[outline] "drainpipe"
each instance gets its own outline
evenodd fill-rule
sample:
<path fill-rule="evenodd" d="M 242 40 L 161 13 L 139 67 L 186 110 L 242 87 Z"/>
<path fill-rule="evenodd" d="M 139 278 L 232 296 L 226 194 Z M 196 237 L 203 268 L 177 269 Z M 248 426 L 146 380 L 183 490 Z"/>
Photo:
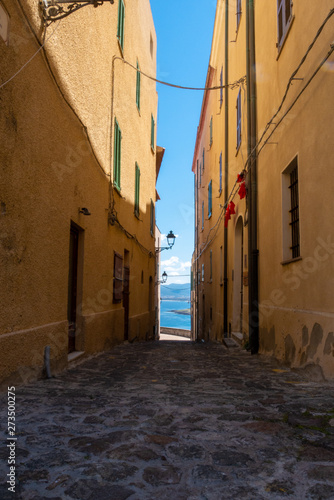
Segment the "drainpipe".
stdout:
<path fill-rule="evenodd" d="M 228 241 L 228 237 L 227 228 L 224 227 L 224 276 L 223 295 L 224 293 L 223 302 L 223 317 L 224 337 L 228 337 L 228 290 L 227 288 L 228 284 L 227 263 L 228 247 L 227 249 Z M 225 194 L 224 200 L 226 205 L 228 198 L 228 164 L 229 158 L 228 141 L 229 137 L 228 133 L 229 125 L 228 121 L 229 119 L 228 92 L 228 87 L 226 86 L 224 90 L 225 108 L 225 146 L 224 144 L 225 152 L 225 180 L 224 184 Z M 225 75 L 225 85 L 227 85 L 229 77 L 228 68 L 228 58 L 229 40 L 228 36 L 229 18 L 229 1 L 225 0 L 225 59 L 224 63 Z"/>
<path fill-rule="evenodd" d="M 247 0 L 246 5 L 246 26 L 247 32 L 246 36 L 247 78 L 247 140 L 248 156 L 250 159 L 250 172 L 248 176 L 248 243 L 249 265 L 249 339 L 251 354 L 257 354 L 259 347 L 259 321 L 258 298 L 258 259 L 259 251 L 257 245 L 257 159 L 255 147 L 257 142 L 256 87 L 255 44 L 254 2 L 255 0 Z"/>

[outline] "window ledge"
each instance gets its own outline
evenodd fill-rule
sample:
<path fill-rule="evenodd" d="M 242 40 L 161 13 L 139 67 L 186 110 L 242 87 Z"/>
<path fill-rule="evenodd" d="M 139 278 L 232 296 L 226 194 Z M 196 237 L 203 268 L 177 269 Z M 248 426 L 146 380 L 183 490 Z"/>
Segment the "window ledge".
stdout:
<path fill-rule="evenodd" d="M 113 186 L 114 190 L 122 197 L 121 192 L 121 188 L 119 187 L 114 183 Z"/>
<path fill-rule="evenodd" d="M 303 259 L 302 258 L 301 256 L 298 257 L 286 260 L 281 262 L 281 265 L 287 265 L 291 263 L 297 262 Z"/>

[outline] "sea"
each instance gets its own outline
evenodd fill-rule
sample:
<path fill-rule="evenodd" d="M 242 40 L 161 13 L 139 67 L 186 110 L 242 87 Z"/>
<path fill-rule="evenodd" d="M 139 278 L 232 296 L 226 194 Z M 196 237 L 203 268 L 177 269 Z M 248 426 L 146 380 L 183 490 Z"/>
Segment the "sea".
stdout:
<path fill-rule="evenodd" d="M 190 309 L 190 301 L 185 301 L 165 300 L 166 299 L 160 301 L 160 326 L 163 327 L 177 328 L 191 330 L 191 315 L 185 315 L 172 312 L 173 310 L 177 310 Z"/>

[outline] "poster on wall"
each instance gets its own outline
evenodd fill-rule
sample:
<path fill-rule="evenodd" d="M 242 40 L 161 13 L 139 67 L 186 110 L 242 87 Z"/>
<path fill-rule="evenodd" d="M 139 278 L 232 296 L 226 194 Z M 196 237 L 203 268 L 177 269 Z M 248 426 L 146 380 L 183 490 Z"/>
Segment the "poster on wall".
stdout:
<path fill-rule="evenodd" d="M 0 36 L 5 43 L 7 46 L 9 42 L 9 32 L 10 18 L 7 12 L 1 2 L 0 3 Z"/>

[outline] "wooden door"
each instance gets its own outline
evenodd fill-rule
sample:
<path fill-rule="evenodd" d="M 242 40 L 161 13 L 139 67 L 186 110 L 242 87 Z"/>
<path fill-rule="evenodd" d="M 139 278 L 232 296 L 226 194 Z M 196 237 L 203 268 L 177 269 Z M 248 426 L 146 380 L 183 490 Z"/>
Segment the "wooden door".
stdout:
<path fill-rule="evenodd" d="M 75 351 L 76 318 L 77 302 L 77 285 L 78 263 L 78 247 L 79 231 L 73 226 L 71 226 L 70 235 L 69 267 L 68 292 L 68 353 Z"/>
<path fill-rule="evenodd" d="M 124 267 L 123 273 L 123 296 L 124 318 L 124 340 L 128 340 L 129 336 L 129 297 L 130 271 L 129 267 Z"/>

